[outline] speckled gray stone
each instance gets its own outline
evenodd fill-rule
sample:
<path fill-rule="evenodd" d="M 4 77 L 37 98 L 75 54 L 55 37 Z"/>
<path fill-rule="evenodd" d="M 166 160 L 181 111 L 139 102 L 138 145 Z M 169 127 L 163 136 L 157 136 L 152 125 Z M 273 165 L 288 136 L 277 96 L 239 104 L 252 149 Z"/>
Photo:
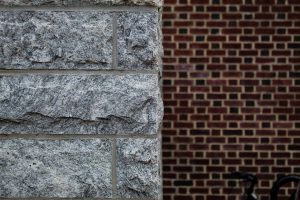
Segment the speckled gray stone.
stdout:
<path fill-rule="evenodd" d="M 114 2 L 115 4 L 124 5 L 150 5 L 154 6 L 161 7 L 163 3 L 163 0 L 115 0 Z"/>
<path fill-rule="evenodd" d="M 117 189 L 118 195 L 122 198 L 140 198 L 145 197 L 150 198 L 154 198 L 158 199 L 160 194 L 160 179 L 159 156 L 159 152 L 160 148 L 158 139 L 118 139 L 117 144 Z"/>
<path fill-rule="evenodd" d="M 119 75 L 107 74 L 105 75 L 44 75 L 0 76 L 0 134 L 20 133 L 29 134 L 94 134 L 156 134 L 159 129 L 162 118 L 162 104 L 157 75 L 136 74 L 128 75 Z"/>
<path fill-rule="evenodd" d="M 118 67 L 121 69 L 159 69 L 161 56 L 160 50 L 162 49 L 159 40 L 159 26 L 158 13 L 154 11 L 152 12 L 125 12 L 119 13 L 118 18 Z"/>
<path fill-rule="evenodd" d="M 70 11 L 0 11 L 0 68 L 13 69 L 103 69 L 107 69 L 111 68 L 112 58 L 112 14 L 104 12 L 92 11 L 78 11 L 76 12 Z"/>
<path fill-rule="evenodd" d="M 28 198 L 33 197 L 106 197 L 108 198 L 112 196 L 111 164 L 111 145 L 110 141 L 106 139 L 80 140 L 64 140 L 60 141 L 50 140 L 27 140 L 18 139 L 14 140 L 0 140 L 0 197 Z"/>
<path fill-rule="evenodd" d="M 121 5 L 147 5 L 158 6 L 162 6 L 162 0 L 0 0 L 0 5 L 13 6 L 36 6 L 43 5 L 64 6 L 77 6 L 108 5 L 114 5 L 112 4 Z"/>

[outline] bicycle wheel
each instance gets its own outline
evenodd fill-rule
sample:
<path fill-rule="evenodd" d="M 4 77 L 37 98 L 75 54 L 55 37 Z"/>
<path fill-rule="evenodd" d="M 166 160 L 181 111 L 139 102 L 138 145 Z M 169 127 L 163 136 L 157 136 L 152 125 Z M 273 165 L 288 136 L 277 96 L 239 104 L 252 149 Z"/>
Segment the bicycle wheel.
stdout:
<path fill-rule="evenodd" d="M 290 175 L 286 176 L 284 176 L 276 180 L 271 190 L 270 196 L 270 200 L 278 200 L 278 194 L 281 187 L 288 183 L 295 183 L 297 184 L 297 188 L 295 192 L 290 196 L 290 200 L 299 200 L 300 180 L 300 176 Z"/>

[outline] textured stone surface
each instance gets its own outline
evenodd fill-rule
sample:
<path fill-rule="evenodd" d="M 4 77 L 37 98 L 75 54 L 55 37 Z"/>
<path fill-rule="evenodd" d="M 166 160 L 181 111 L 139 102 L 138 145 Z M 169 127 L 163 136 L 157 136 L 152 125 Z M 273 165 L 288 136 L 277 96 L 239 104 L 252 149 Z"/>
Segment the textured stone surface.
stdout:
<path fill-rule="evenodd" d="M 159 88 L 157 75 L 110 75 L 35 75 L 13 76 L 4 76 L 0 77 L 0 134 L 19 133 L 35 133 L 66 134 L 125 134 L 129 133 L 140 134 L 156 134 L 159 128 L 162 117 L 162 105 Z"/>
<path fill-rule="evenodd" d="M 15 5 L 22 6 L 27 6 L 44 5 L 65 6 L 76 5 L 74 6 L 93 5 L 110 5 L 114 4 L 127 5 L 145 5 L 162 6 L 162 0 L 0 0 L 0 5 L 6 5 L 11 6 Z"/>
<path fill-rule="evenodd" d="M 0 68 L 21 69 L 29 68 L 40 69 L 46 68 L 55 69 L 106 69 L 111 67 L 112 57 L 112 15 L 104 12 L 91 11 L 71 12 L 57 11 L 53 12 L 45 11 L 0 11 Z"/>
<path fill-rule="evenodd" d="M 133 198 L 144 197 L 159 198 L 160 190 L 160 181 L 159 158 L 159 143 L 158 139 L 119 139 L 117 142 L 117 180 L 118 178 L 117 187 L 118 195 L 122 198 Z"/>
<path fill-rule="evenodd" d="M 115 4 L 135 5 L 151 5 L 161 7 L 163 2 L 163 0 L 115 0 L 115 2 L 114 0 Z"/>
<path fill-rule="evenodd" d="M 154 11 L 152 12 L 123 12 L 118 15 L 118 67 L 122 69 L 158 69 L 161 56 L 160 51 L 161 48 L 159 40 L 159 26 L 158 13 Z"/>
<path fill-rule="evenodd" d="M 92 140 L 64 140 L 60 141 L 42 140 L 24 140 L 19 139 L 15 140 L 0 140 L 0 197 L 92 197 L 111 197 L 112 193 L 111 172 L 111 143 L 107 140 L 94 139 Z"/>

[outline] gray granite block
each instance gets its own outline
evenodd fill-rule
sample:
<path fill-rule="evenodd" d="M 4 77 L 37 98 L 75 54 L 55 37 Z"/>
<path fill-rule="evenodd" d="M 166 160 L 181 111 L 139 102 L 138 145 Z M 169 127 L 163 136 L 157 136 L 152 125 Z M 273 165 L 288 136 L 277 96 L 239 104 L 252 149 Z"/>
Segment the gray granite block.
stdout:
<path fill-rule="evenodd" d="M 111 145 L 110 141 L 106 139 L 80 140 L 63 140 L 59 141 L 53 140 L 28 140 L 17 139 L 13 140 L 0 140 L 0 197 L 18 198 L 43 197 L 106 197 L 108 198 L 112 196 L 111 163 Z"/>
<path fill-rule="evenodd" d="M 0 0 L 0 5 L 13 6 L 39 6 L 43 5 L 60 6 L 87 6 L 106 5 L 147 5 L 158 6 L 162 6 L 162 0 Z"/>
<path fill-rule="evenodd" d="M 160 148 L 158 139 L 118 139 L 117 144 L 117 189 L 118 195 L 122 198 L 154 198 L 158 199 L 160 192 L 160 179 L 159 156 Z"/>
<path fill-rule="evenodd" d="M 21 134 L 157 134 L 162 119 L 163 109 L 158 79 L 158 75 L 135 74 L 129 75 L 121 75 L 108 74 L 104 75 L 26 75 L 0 76 L 0 134 L 8 134 L 12 133 Z"/>
<path fill-rule="evenodd" d="M 123 12 L 118 14 L 118 41 L 117 45 L 118 53 L 118 67 L 121 69 L 153 69 L 158 70 L 160 65 L 161 53 L 161 48 L 159 34 L 159 28 L 160 26 L 158 16 L 158 12 L 152 11 L 154 12 Z"/>
<path fill-rule="evenodd" d="M 94 11 L 25 11 L 0 11 L 0 68 L 11 69 L 110 69 L 112 61 L 112 15 L 106 12 Z"/>

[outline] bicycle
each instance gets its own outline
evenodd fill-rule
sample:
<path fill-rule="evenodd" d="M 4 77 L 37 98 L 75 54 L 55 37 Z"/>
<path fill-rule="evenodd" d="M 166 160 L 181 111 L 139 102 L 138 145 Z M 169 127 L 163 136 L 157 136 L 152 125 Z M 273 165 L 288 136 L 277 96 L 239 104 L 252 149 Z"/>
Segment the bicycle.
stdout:
<path fill-rule="evenodd" d="M 274 183 L 271 189 L 270 194 L 270 200 L 278 200 L 278 194 L 281 187 L 288 183 L 293 183 L 291 182 L 298 184 L 297 188 L 296 189 L 292 194 L 289 199 L 290 200 L 300 200 L 300 176 L 292 175 L 283 175 L 285 176 L 280 176 Z M 254 188 L 255 186 L 258 182 L 258 180 L 256 176 L 249 173 L 241 172 L 234 172 L 232 173 L 231 174 L 231 178 L 238 179 L 242 179 L 246 181 L 246 182 L 250 182 L 250 186 L 246 189 L 245 193 L 245 197 L 244 200 L 258 200 L 258 198 L 255 192 Z"/>

